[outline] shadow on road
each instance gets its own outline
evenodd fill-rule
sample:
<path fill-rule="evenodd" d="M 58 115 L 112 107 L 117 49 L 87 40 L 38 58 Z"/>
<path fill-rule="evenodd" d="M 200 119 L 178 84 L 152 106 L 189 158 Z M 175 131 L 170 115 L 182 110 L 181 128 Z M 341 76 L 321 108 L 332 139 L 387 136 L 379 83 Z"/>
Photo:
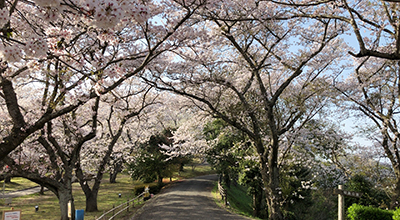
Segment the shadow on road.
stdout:
<path fill-rule="evenodd" d="M 222 219 L 236 220 L 249 219 L 244 217 L 233 214 L 217 206 L 212 198 L 211 193 L 214 183 L 217 179 L 217 175 L 209 175 L 200 177 L 183 181 L 172 186 L 151 200 L 139 211 L 137 215 L 132 218 L 132 220 L 157 219 L 170 220 L 188 220 L 203 219 L 207 220 Z"/>

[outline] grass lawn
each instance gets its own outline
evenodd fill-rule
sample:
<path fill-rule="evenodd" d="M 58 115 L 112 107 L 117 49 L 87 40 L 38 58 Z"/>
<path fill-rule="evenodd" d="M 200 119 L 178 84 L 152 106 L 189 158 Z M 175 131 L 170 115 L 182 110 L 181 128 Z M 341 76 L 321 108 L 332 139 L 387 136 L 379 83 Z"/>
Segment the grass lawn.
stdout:
<path fill-rule="evenodd" d="M 17 210 L 22 210 L 22 219 L 29 219 L 58 220 L 60 217 L 60 212 L 57 198 L 51 191 L 46 191 L 44 195 L 35 194 L 17 198 L 13 198 L 11 207 L 4 205 L 4 199 L 0 199 L 0 211 L 8 210 L 12 207 Z M 108 176 L 104 175 L 104 181 L 101 186 L 98 197 L 98 207 L 100 211 L 98 212 L 89 213 L 85 212 L 85 220 L 93 220 L 100 216 L 105 212 L 109 210 L 113 207 L 123 203 L 130 199 L 134 198 L 135 187 L 143 186 L 144 184 L 137 181 L 133 181 L 128 174 L 118 174 L 117 183 L 111 185 L 108 181 Z M 173 180 L 186 178 L 213 173 L 209 165 L 197 165 L 193 171 L 188 165 L 179 177 L 178 174 L 174 175 Z M 78 183 L 73 184 L 73 192 L 76 209 L 85 209 L 85 196 Z M 17 178 L 13 178 L 11 186 L 6 186 L 6 190 L 11 191 L 32 187 L 37 185 L 27 180 L 23 179 L 17 182 Z M 35 205 L 39 206 L 39 211 L 35 213 Z M 163 181 L 168 184 L 169 178 L 167 178 Z M 124 216 L 120 217 L 115 219 L 124 219 Z M 132 212 L 127 215 L 132 216 Z M 119 194 L 121 194 L 121 198 L 119 198 Z M 3 182 L 0 182 L 2 187 Z"/>
<path fill-rule="evenodd" d="M 23 190 L 24 189 L 39 186 L 39 185 L 28 180 L 23 178 L 18 178 L 18 177 L 16 178 L 12 178 L 12 179 L 11 183 L 8 183 L 4 184 L 4 181 L 0 181 L 1 192 L 0 193 L 3 193 L 3 189 L 5 189 L 5 194 L 6 193 L 13 191 Z M 4 187 L 5 185 L 5 188 Z"/>

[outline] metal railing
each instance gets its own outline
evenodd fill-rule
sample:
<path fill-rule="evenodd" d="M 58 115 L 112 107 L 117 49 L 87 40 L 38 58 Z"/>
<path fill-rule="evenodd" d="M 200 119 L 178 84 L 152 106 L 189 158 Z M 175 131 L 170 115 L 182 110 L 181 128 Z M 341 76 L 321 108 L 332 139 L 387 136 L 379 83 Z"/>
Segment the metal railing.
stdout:
<path fill-rule="evenodd" d="M 116 207 L 114 207 L 110 210 L 104 213 L 98 218 L 95 219 L 98 220 L 112 220 L 117 216 L 123 212 L 125 211 L 129 212 L 129 208 L 131 205 L 129 204 L 133 204 L 132 205 L 133 208 L 135 204 L 135 200 L 138 200 L 146 194 L 146 192 L 143 192 L 138 196 L 126 202 L 121 204 Z M 106 217 L 109 215 L 111 215 L 111 217 Z"/>
<path fill-rule="evenodd" d="M 224 204 L 227 205 L 227 190 L 225 189 L 224 188 L 221 183 L 222 182 L 218 181 L 218 189 L 223 201 L 224 201 Z"/>

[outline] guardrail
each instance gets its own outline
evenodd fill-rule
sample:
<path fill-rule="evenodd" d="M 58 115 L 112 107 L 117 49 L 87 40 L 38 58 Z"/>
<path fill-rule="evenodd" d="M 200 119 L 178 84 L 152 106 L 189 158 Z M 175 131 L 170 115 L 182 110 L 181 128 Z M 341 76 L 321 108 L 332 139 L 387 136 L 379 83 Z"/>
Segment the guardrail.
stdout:
<path fill-rule="evenodd" d="M 127 201 L 128 202 L 123 203 L 104 213 L 98 218 L 95 219 L 98 220 L 112 220 L 117 216 L 126 210 L 128 212 L 129 212 L 129 208 L 131 205 L 129 204 L 133 204 L 132 205 L 133 208 L 135 204 L 135 200 L 139 200 L 142 197 L 148 192 L 145 191 L 138 196 L 132 199 Z M 111 215 L 111 217 L 106 217 L 109 215 Z"/>
<path fill-rule="evenodd" d="M 220 182 L 219 180 L 218 183 L 218 189 L 223 201 L 224 201 L 224 204 L 227 205 L 227 190 L 223 188 L 223 187 Z"/>

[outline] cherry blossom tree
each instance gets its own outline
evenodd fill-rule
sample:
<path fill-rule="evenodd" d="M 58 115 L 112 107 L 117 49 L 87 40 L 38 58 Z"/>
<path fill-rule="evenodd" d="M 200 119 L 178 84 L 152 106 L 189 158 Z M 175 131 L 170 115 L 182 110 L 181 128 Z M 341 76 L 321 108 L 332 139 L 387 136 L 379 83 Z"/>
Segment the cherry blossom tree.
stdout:
<path fill-rule="evenodd" d="M 399 166 L 400 160 L 398 143 L 399 139 L 398 117 L 399 99 L 398 101 L 399 92 L 399 64 L 395 61 L 387 61 L 377 58 L 368 57 L 362 60 L 358 65 L 354 72 L 348 80 L 337 84 L 337 89 L 342 92 L 343 96 L 347 102 L 344 102 L 348 108 L 354 111 L 357 117 L 365 118 L 369 120 L 366 130 L 373 131 L 371 137 L 373 141 L 378 142 L 385 155 L 389 159 L 392 168 L 395 174 L 395 187 L 393 191 L 392 202 L 391 207 L 399 207 L 400 185 L 400 173 Z"/>
<path fill-rule="evenodd" d="M 124 82 L 143 70 L 153 59 L 166 51 L 174 49 L 179 46 L 179 40 L 168 40 L 197 9 L 187 7 L 186 2 L 176 1 L 110 1 L 106 0 L 86 1 L 61 1 L 57 0 L 47 1 L 0 1 L 1 17 L 1 39 L 0 104 L 1 108 L 0 115 L 1 124 L 0 159 L 7 163 L 14 174 L 22 176 L 38 182 L 45 182 L 49 189 L 59 196 L 63 219 L 67 219 L 65 203 L 72 199 L 70 192 L 71 171 L 79 160 L 79 153 L 84 143 L 92 139 L 96 133 L 96 120 L 77 121 L 76 115 L 80 107 L 102 95 L 109 93 L 118 87 L 123 87 Z M 76 139 L 68 144 L 68 138 L 62 139 L 63 143 L 53 137 L 63 133 L 70 135 L 69 140 Z M 20 163 L 23 155 L 26 159 L 26 164 Z M 49 168 L 56 168 L 55 172 L 51 173 Z M 43 166 L 47 160 L 49 166 Z M 47 170 L 51 176 L 47 177 Z M 43 157 L 46 153 L 49 157 Z M 79 133 L 74 131 L 84 131 Z"/>
<path fill-rule="evenodd" d="M 327 97 L 324 93 L 331 82 L 328 76 L 330 64 L 334 63 L 336 58 L 342 55 L 340 39 L 336 38 L 342 29 L 342 24 L 328 19 L 303 20 L 299 19 L 288 20 L 279 18 L 285 17 L 286 10 L 281 8 L 270 2 L 259 2 L 225 1 L 222 5 L 215 1 L 199 12 L 199 16 L 193 19 L 196 24 L 197 39 L 186 43 L 187 47 L 175 52 L 178 58 L 167 60 L 172 64 L 161 66 L 152 66 L 142 77 L 158 88 L 171 91 L 190 98 L 211 115 L 222 119 L 232 126 L 247 134 L 254 144 L 259 157 L 260 168 L 265 186 L 269 217 L 271 219 L 283 219 L 280 186 L 280 172 L 279 161 L 283 151 L 289 146 L 284 134 L 297 132 L 323 107 Z"/>
<path fill-rule="evenodd" d="M 371 0 L 363 1 L 350 1 L 346 0 L 334 1 L 302 1 L 274 0 L 273 2 L 286 7 L 289 7 L 292 14 L 287 17 L 311 17 L 323 19 L 333 19 L 349 24 L 344 28 L 351 37 L 346 37 L 349 44 L 356 44 L 359 46 L 348 53 L 355 57 L 366 57 L 371 56 L 391 60 L 400 60 L 400 32 L 398 27 L 399 17 L 399 8 L 398 1 L 392 0 L 375 1 Z"/>
<path fill-rule="evenodd" d="M 124 90 L 114 90 L 111 95 L 106 95 L 102 97 L 103 101 L 98 122 L 103 128 L 97 131 L 97 137 L 83 147 L 80 156 L 80 160 L 75 164 L 76 176 L 86 197 L 86 212 L 98 211 L 97 204 L 97 197 L 104 174 L 108 167 L 112 158 L 118 157 L 128 159 L 132 150 L 132 142 L 123 140 L 122 136 L 127 136 L 125 128 L 131 121 L 140 116 L 141 112 L 147 107 L 153 103 L 157 96 L 151 95 L 150 88 L 141 86 L 133 80 L 127 80 L 132 84 L 124 83 Z"/>
<path fill-rule="evenodd" d="M 7 122 L 1 125 L 0 159 L 4 159 L 8 154 L 14 150 L 30 135 L 39 130 L 49 121 L 71 111 L 84 104 L 87 100 L 108 92 L 119 86 L 127 79 L 137 74 L 156 57 L 167 50 L 171 50 L 179 46 L 179 40 L 168 40 L 179 28 L 198 8 L 188 8 L 185 1 L 143 1 L 145 2 L 123 0 L 117 1 L 102 0 L 88 1 L 71 0 L 33 1 L 1 1 L 0 3 L 1 14 L 1 36 L 2 46 L 0 50 L 2 61 L 0 79 L 0 99 L 2 107 L 1 118 Z M 46 95 L 41 104 L 32 109 L 28 109 L 26 104 L 21 102 L 19 98 L 28 94 L 20 94 L 18 88 L 27 85 L 34 87 L 40 87 L 39 92 Z"/>
<path fill-rule="evenodd" d="M 208 145 L 203 132 L 204 127 L 209 120 L 209 118 L 201 112 L 197 110 L 196 112 L 186 112 L 185 117 L 181 119 L 177 125 L 178 127 L 172 132 L 173 136 L 173 142 L 169 145 L 162 145 L 161 147 L 165 150 L 165 154 L 169 156 L 168 159 L 171 159 L 179 157 L 193 157 L 201 159 L 199 160 L 204 160 L 206 151 L 209 149 L 209 145 Z M 174 114 L 180 114 L 183 112 L 177 112 Z M 182 117 L 182 115 L 179 116 Z"/>
<path fill-rule="evenodd" d="M 8 171 L 11 175 L 25 177 L 48 188 L 58 196 L 60 203 L 60 207 L 64 216 L 66 211 L 67 203 L 71 201 L 73 209 L 72 184 L 76 176 L 86 197 L 86 211 L 97 211 L 97 197 L 104 172 L 112 154 L 115 146 L 123 133 L 124 126 L 131 118 L 139 115 L 141 111 L 153 102 L 154 98 L 147 98 L 149 93 L 150 88 L 142 88 L 135 84 L 131 85 L 130 88 L 125 84 L 125 92 L 117 95 L 118 90 L 112 92 L 113 95 L 104 95 L 100 104 L 100 97 L 97 98 L 95 108 L 92 109 L 93 113 L 93 118 L 90 117 L 91 110 L 85 105 L 72 112 L 72 114 L 67 114 L 52 121 L 46 128 L 48 129 L 42 132 L 47 135 L 40 135 L 37 140 L 46 150 L 42 150 L 40 145 L 34 148 L 37 153 L 28 157 L 22 151 L 29 148 L 28 146 L 21 148 L 17 148 L 17 151 L 21 150 L 18 155 L 14 153 L 10 154 L 11 158 L 7 157 L 6 162 L 11 165 Z M 98 125 L 103 125 L 103 129 L 97 130 Z M 125 148 L 127 144 L 120 143 Z M 34 139 L 29 144 L 35 143 Z M 102 117 L 98 117 L 99 111 Z M 110 99 L 115 101 L 111 103 Z"/>
<path fill-rule="evenodd" d="M 190 159 L 195 157 L 201 160 L 205 158 L 204 152 L 209 148 L 203 136 L 203 126 L 208 121 L 208 117 L 201 112 L 197 107 L 192 105 L 191 101 L 184 97 L 167 92 L 160 92 L 157 97 L 157 101 L 146 109 L 138 122 L 132 125 L 128 139 L 135 140 L 135 146 L 133 152 L 134 153 L 135 149 L 140 150 L 141 146 L 148 144 L 151 137 L 162 137 L 163 132 L 167 131 L 171 132 L 169 141 L 159 141 L 161 145 L 159 151 L 163 153 L 163 158 L 167 161 L 173 160 L 173 164 L 180 164 L 179 170 L 183 169 L 184 164 Z M 145 157 L 147 154 L 138 154 L 137 156 Z"/>
<path fill-rule="evenodd" d="M 80 155 L 83 145 L 96 136 L 98 110 L 100 97 L 97 97 L 94 103 L 89 101 L 88 105 L 92 107 L 92 117 L 81 116 L 78 111 L 73 111 L 47 123 L 45 127 L 18 147 L 15 151 L 4 159 L 8 166 L 6 170 L 13 176 L 22 177 L 26 178 L 47 188 L 55 194 L 59 200 L 61 215 L 61 219 L 68 219 L 68 203 L 70 203 L 73 211 L 74 209 L 74 201 L 72 193 L 72 183 L 76 164 L 80 162 Z"/>

